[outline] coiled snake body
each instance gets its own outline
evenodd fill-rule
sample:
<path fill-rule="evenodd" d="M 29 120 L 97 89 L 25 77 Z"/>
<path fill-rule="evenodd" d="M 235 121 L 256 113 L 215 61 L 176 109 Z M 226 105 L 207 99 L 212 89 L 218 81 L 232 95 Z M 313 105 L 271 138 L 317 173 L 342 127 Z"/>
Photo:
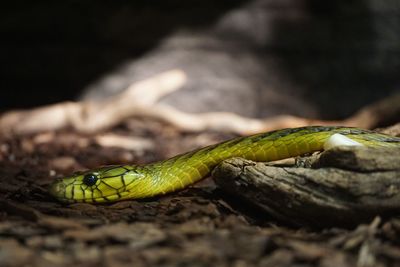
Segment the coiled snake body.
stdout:
<path fill-rule="evenodd" d="M 104 167 L 68 177 L 55 181 L 50 188 L 50 194 L 64 202 L 111 202 L 125 199 L 144 198 L 164 194 L 182 189 L 208 176 L 213 168 L 223 160 L 234 157 L 240 157 L 256 161 L 269 161 L 302 155 L 308 153 L 323 150 L 324 143 L 334 134 L 338 133 L 366 146 L 387 147 L 400 147 L 400 138 L 377 133 L 371 131 L 354 128 L 313 126 L 309 127 L 287 129 L 253 135 L 248 137 L 240 137 L 176 156 L 166 160 L 141 166 L 122 165 Z"/>

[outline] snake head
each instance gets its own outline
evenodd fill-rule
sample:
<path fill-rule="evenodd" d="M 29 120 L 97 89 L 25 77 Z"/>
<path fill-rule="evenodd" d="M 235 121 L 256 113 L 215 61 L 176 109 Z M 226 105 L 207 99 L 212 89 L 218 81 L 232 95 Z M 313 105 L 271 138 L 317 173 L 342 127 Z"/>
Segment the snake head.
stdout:
<path fill-rule="evenodd" d="M 76 202 L 110 202 L 128 198 L 130 193 L 129 189 L 134 189 L 144 183 L 146 183 L 145 174 L 139 167 L 129 166 L 110 166 L 101 168 L 71 175 L 71 176 L 56 180 L 50 186 L 49 193 L 60 201 L 69 203 Z"/>

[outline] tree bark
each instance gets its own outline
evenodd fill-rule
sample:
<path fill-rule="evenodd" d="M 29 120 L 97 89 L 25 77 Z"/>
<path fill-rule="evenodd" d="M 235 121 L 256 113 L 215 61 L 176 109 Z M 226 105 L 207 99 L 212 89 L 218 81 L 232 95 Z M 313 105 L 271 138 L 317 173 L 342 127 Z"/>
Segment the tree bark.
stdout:
<path fill-rule="evenodd" d="M 238 196 L 247 201 L 259 207 L 277 219 L 293 225 L 333 226 L 352 226 L 364 221 L 370 220 L 376 216 L 385 216 L 395 214 L 400 214 L 400 149 L 396 148 L 378 149 L 363 147 L 339 147 L 324 152 L 313 162 L 312 168 L 294 167 L 281 167 L 271 166 L 267 163 L 259 163 L 237 158 L 224 161 L 214 170 L 213 175 L 218 185 L 225 191 Z"/>

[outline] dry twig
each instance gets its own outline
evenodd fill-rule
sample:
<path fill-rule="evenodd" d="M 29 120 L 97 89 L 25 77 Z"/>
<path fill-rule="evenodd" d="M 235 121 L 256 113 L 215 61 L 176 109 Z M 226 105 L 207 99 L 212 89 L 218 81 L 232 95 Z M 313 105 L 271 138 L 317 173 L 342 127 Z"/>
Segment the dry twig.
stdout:
<path fill-rule="evenodd" d="M 0 117 L 0 133 L 7 135 L 33 133 L 71 127 L 81 132 L 91 133 L 106 129 L 116 125 L 127 118 L 134 116 L 152 117 L 166 121 L 184 130 L 189 131 L 215 130 L 232 132 L 244 135 L 281 128 L 296 127 L 311 125 L 338 125 L 368 128 L 376 127 L 381 121 L 400 117 L 400 106 L 395 104 L 400 102 L 400 93 L 364 108 L 348 119 L 341 121 L 329 121 L 309 119 L 288 115 L 283 115 L 265 119 L 246 118 L 239 115 L 227 112 L 215 112 L 196 114 L 186 113 L 172 107 L 157 103 L 159 99 L 168 94 L 181 88 L 186 81 L 186 74 L 181 70 L 176 69 L 162 73 L 140 82 L 133 84 L 122 93 L 102 101 L 65 102 L 24 111 L 11 111 L 4 114 Z"/>

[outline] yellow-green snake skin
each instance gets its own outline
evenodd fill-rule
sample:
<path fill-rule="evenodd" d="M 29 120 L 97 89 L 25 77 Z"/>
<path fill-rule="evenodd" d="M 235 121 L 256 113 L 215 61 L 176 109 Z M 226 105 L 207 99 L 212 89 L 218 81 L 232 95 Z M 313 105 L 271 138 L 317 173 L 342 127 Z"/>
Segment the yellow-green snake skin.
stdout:
<path fill-rule="evenodd" d="M 65 202 L 111 202 L 126 199 L 133 199 L 150 197 L 164 194 L 182 189 L 208 176 L 213 168 L 223 160 L 234 157 L 240 157 L 256 161 L 268 161 L 297 156 L 316 151 L 321 151 L 326 140 L 336 132 L 366 146 L 385 147 L 400 147 L 400 138 L 377 133 L 371 131 L 354 128 L 312 126 L 308 127 L 287 129 L 253 135 L 248 137 L 240 137 L 193 151 L 162 161 L 140 166 L 125 165 L 104 167 L 78 174 L 55 181 L 50 188 L 50 193 L 59 200 Z"/>

